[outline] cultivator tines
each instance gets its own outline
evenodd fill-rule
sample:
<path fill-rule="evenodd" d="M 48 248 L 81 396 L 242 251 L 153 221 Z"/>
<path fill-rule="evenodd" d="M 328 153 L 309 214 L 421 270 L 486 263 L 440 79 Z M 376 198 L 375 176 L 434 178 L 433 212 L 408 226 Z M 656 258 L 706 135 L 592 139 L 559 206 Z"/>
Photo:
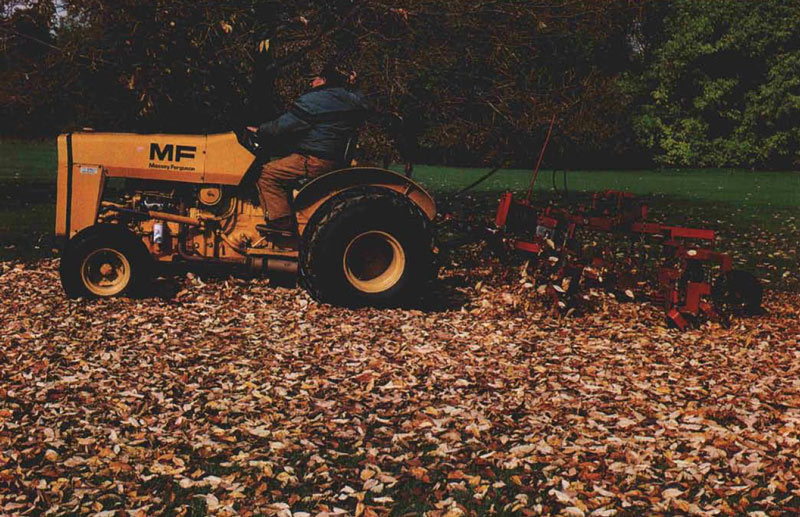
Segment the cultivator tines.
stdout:
<path fill-rule="evenodd" d="M 509 230 L 518 237 L 505 239 L 511 249 L 539 259 L 536 264 L 547 269 L 546 275 L 556 288 L 560 282 L 568 283 L 573 294 L 581 280 L 587 285 L 603 287 L 630 297 L 646 297 L 663 305 L 670 324 L 682 329 L 702 319 L 720 320 L 730 312 L 754 312 L 760 307 L 761 291 L 755 278 L 745 272 L 732 270 L 731 256 L 714 250 L 715 234 L 713 230 L 672 226 L 646 220 L 649 208 L 627 192 L 608 190 L 593 195 L 591 204 L 570 209 L 548 206 L 541 210 L 531 204 L 529 200 L 516 201 L 509 192 L 501 198 L 494 223 L 499 231 Z M 621 235 L 628 238 L 629 250 L 621 256 L 609 245 L 588 254 L 582 240 L 600 233 L 618 240 Z M 711 275 L 716 272 L 720 279 L 712 286 Z"/>

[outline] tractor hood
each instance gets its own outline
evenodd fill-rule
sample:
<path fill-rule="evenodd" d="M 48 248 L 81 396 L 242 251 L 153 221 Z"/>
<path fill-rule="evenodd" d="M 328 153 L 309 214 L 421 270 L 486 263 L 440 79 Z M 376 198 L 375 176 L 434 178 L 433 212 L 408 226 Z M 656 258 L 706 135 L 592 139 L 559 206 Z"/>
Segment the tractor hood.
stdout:
<path fill-rule="evenodd" d="M 118 177 L 196 183 L 211 183 L 231 185 L 238 185 L 256 158 L 242 146 L 234 132 L 208 135 L 145 134 L 78 132 L 70 135 L 67 152 L 59 154 L 59 162 L 71 161 L 75 165 L 102 168 L 108 177 Z"/>

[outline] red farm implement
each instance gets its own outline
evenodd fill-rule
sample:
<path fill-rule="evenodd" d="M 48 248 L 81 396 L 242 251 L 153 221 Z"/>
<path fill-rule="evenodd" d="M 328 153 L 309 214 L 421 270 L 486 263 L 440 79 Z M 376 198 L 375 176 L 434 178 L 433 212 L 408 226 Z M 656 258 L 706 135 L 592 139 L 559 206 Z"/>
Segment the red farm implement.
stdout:
<path fill-rule="evenodd" d="M 504 238 L 507 247 L 523 254 L 554 270 L 554 289 L 575 291 L 579 285 L 600 286 L 641 298 L 646 297 L 664 306 L 669 323 L 683 330 L 699 318 L 718 319 L 731 313 L 753 313 L 759 310 L 761 299 L 761 289 L 756 279 L 749 273 L 732 269 L 731 256 L 713 249 L 716 234 L 713 230 L 673 226 L 647 220 L 648 206 L 627 192 L 606 191 L 594 195 L 590 204 L 569 209 L 550 206 L 539 209 L 527 200 L 516 201 L 510 192 L 502 195 L 495 220 L 496 229 L 516 236 Z M 620 253 L 609 246 L 589 254 L 582 243 L 597 233 L 607 234 L 613 238 L 626 237 L 627 252 Z M 655 273 L 653 278 L 647 279 L 647 273 Z M 715 272 L 718 279 L 712 281 Z"/>
<path fill-rule="evenodd" d="M 518 201 L 508 192 L 501 197 L 495 219 L 495 228 L 507 248 L 525 255 L 538 268 L 547 270 L 548 290 L 556 301 L 561 293 L 575 295 L 581 286 L 602 287 L 631 298 L 646 298 L 663 305 L 669 325 L 683 329 L 703 319 L 724 320 L 731 314 L 753 314 L 760 310 L 762 290 L 756 278 L 748 272 L 733 269 L 731 256 L 715 249 L 715 230 L 667 225 L 648 219 L 648 206 L 629 192 L 610 190 L 593 194 L 589 203 L 567 207 L 537 206 L 531 201 L 533 189 L 552 128 L 552 123 L 536 165 L 526 197 Z M 605 246 L 587 246 L 587 242 L 604 242 Z"/>

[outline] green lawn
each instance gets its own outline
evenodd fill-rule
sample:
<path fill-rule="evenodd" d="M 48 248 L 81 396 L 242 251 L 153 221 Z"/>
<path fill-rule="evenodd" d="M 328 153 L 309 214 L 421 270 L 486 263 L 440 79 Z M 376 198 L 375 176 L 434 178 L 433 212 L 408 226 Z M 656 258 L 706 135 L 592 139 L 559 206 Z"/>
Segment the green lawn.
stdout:
<path fill-rule="evenodd" d="M 720 244 L 744 265 L 756 270 L 772 282 L 790 286 L 798 285 L 796 242 L 800 242 L 798 223 L 800 200 L 800 172 L 757 172 L 742 170 L 707 169 L 703 170 L 571 171 L 568 175 L 568 190 L 580 199 L 582 193 L 606 189 L 627 190 L 650 199 L 653 216 L 668 222 L 716 228 L 721 236 Z M 54 140 L 47 142 L 0 142 L 0 259 L 43 256 L 50 253 L 55 203 L 56 145 Z M 446 209 L 491 217 L 497 194 L 507 190 L 524 193 L 530 180 L 530 170 L 502 170 L 479 185 L 466 197 L 454 198 L 453 194 L 483 175 L 489 169 L 469 169 L 428 166 L 415 166 L 414 178 L 432 192 Z M 536 187 L 536 197 L 541 203 L 552 199 L 553 173 L 543 169 Z M 563 184 L 560 172 L 556 182 L 560 189 Z"/>
<path fill-rule="evenodd" d="M 567 185 L 570 191 L 583 192 L 609 189 L 626 190 L 638 195 L 656 195 L 672 196 L 689 200 L 778 207 L 800 207 L 800 172 L 755 172 L 743 170 L 715 169 L 691 170 L 679 170 L 581 171 L 569 171 L 567 177 Z M 434 192 L 447 192 L 466 187 L 491 169 L 460 169 L 429 166 L 417 166 L 414 170 L 415 179 Z M 498 172 L 475 188 L 474 192 L 501 192 L 507 190 L 522 192 L 527 190 L 531 176 L 531 170 L 504 170 Z M 543 170 L 538 176 L 536 191 L 552 190 L 553 171 Z M 562 172 L 557 172 L 556 185 L 560 190 L 563 185 Z"/>
<path fill-rule="evenodd" d="M 50 254 L 55 213 L 55 188 L 57 164 L 57 153 L 55 140 L 40 142 L 0 142 L 0 260 L 18 257 L 36 257 Z"/>
<path fill-rule="evenodd" d="M 57 163 L 57 156 L 56 141 L 46 141 L 23 142 L 9 141 L 0 141 L 0 180 L 4 185 L 11 181 L 17 180 L 32 183 L 40 182 L 45 183 L 54 183 Z"/>

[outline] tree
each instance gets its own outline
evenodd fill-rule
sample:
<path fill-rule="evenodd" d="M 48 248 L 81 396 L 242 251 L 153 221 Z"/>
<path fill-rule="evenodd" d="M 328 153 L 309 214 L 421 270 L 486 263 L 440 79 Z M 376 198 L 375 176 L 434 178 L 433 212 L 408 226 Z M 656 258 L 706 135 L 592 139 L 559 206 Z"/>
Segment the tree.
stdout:
<path fill-rule="evenodd" d="M 14 129 L 17 134 L 36 133 L 35 124 L 50 117 L 56 108 L 51 99 L 39 95 L 38 85 L 49 82 L 48 70 L 52 63 L 50 57 L 56 49 L 54 29 L 55 9 L 53 2 L 43 1 L 35 1 L 13 2 L 3 1 L 0 5 L 0 116 L 2 122 L 2 134 Z"/>
<path fill-rule="evenodd" d="M 415 160 L 467 164 L 502 161 L 506 164 L 529 164 L 534 159 L 552 115 L 557 114 L 558 126 L 551 149 L 553 157 L 579 157 L 608 148 L 621 129 L 626 107 L 617 92 L 614 80 L 627 66 L 630 51 L 626 36 L 639 8 L 634 3 L 614 1 L 486 2 L 430 0 L 395 2 L 389 10 L 370 9 L 361 14 L 359 32 L 368 36 L 356 40 L 359 65 L 365 69 L 365 83 L 379 89 L 375 98 L 382 109 L 402 115 L 419 146 Z"/>
<path fill-rule="evenodd" d="M 800 3 L 777 0 L 676 0 L 662 11 L 661 30 L 653 31 L 651 44 L 643 53 L 643 76 L 629 75 L 623 84 L 641 95 L 640 107 L 633 117 L 633 125 L 641 143 L 652 152 L 658 163 L 676 166 L 731 166 L 790 167 L 800 164 L 800 97 Z"/>
<path fill-rule="evenodd" d="M 390 138 L 400 136 L 409 160 L 466 164 L 502 161 L 506 164 L 528 164 L 533 160 L 552 114 L 559 118 L 550 156 L 590 159 L 599 153 L 618 153 L 614 146 L 623 130 L 628 107 L 617 88 L 616 79 L 627 68 L 631 53 L 629 34 L 641 7 L 630 0 L 518 0 L 505 2 L 464 0 L 399 0 L 390 4 L 375 0 L 295 0 L 241 0 L 222 2 L 206 0 L 62 0 L 48 53 L 47 79 L 28 83 L 30 95 L 60 108 L 33 125 L 54 132 L 72 127 L 90 126 L 100 130 L 193 132 L 227 131 L 283 108 L 307 86 L 300 76 L 304 63 L 333 59 L 358 73 L 360 84 L 380 113 L 396 115 L 399 136 L 375 125 L 362 132 L 362 151 L 376 159 L 391 148 Z M 273 94 L 265 84 L 273 79 L 263 68 L 271 62 L 280 67 Z M 259 52 L 257 43 L 267 36 L 271 42 L 266 57 Z"/>

